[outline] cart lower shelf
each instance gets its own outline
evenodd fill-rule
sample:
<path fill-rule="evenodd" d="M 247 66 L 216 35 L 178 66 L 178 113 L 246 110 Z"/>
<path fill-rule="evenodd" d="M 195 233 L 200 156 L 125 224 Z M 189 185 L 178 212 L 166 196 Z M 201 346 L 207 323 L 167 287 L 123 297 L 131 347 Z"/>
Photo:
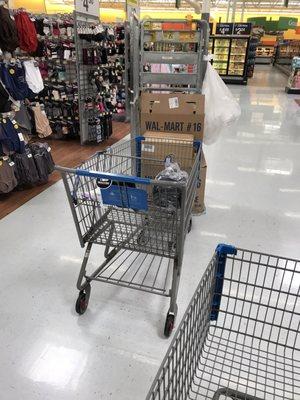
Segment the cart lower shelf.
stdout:
<path fill-rule="evenodd" d="M 170 287 L 173 267 L 173 260 L 166 258 L 149 254 L 125 250 L 121 250 L 114 258 L 110 260 L 108 264 L 95 276 L 90 279 L 107 283 L 153 293 L 158 295 L 169 296 Z"/>

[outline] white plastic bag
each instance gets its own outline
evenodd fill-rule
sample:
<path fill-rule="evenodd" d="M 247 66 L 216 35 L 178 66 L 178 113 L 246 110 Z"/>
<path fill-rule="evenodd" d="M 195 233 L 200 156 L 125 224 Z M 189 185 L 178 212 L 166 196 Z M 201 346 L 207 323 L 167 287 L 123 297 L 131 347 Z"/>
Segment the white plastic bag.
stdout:
<path fill-rule="evenodd" d="M 228 88 L 220 77 L 216 70 L 213 67 L 210 62 L 208 62 L 202 92 L 205 96 L 205 113 L 204 144 L 211 144 L 216 142 L 220 135 L 223 128 L 227 127 L 237 121 L 242 113 L 239 105 Z"/>

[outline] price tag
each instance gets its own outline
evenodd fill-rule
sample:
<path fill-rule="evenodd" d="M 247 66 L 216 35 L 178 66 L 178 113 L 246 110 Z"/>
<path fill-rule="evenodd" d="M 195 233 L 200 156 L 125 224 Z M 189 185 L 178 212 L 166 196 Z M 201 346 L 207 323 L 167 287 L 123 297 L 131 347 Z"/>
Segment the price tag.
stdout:
<path fill-rule="evenodd" d="M 233 34 L 238 35 L 249 35 L 251 34 L 252 24 L 250 23 L 238 23 L 234 24 Z"/>
<path fill-rule="evenodd" d="M 93 15 L 94 16 L 99 17 L 99 1 L 97 0 L 75 0 L 75 10 L 78 12 L 84 13 L 89 15 Z"/>
<path fill-rule="evenodd" d="M 142 151 L 147 152 L 151 152 L 152 154 L 155 150 L 155 146 L 151 144 L 143 143 L 142 144 Z"/>
<path fill-rule="evenodd" d="M 178 97 L 172 97 L 174 98 L 169 98 L 169 108 L 172 109 L 179 108 L 179 104 Z"/>
<path fill-rule="evenodd" d="M 217 23 L 216 28 L 216 34 L 219 35 L 231 35 L 233 32 L 233 23 Z"/>

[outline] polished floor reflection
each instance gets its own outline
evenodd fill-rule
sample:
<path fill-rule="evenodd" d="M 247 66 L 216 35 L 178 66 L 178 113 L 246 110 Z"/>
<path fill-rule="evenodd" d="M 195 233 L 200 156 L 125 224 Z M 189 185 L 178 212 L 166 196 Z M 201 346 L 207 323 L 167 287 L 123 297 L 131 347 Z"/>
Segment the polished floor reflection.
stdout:
<path fill-rule="evenodd" d="M 162 331 L 168 304 L 167 299 L 102 284 L 93 284 L 89 308 L 84 316 L 79 317 L 75 314 L 74 305 L 77 293 L 75 286 L 79 267 L 83 254 L 78 242 L 62 184 L 59 182 L 5 218 L 0 223 L 2 290 L 0 340 L 1 367 L 0 371 L 1 397 L 6 400 L 106 400 L 110 399 L 143 400 L 170 341 L 162 338 Z M 269 66 L 259 66 L 249 86 L 230 86 L 242 109 L 242 116 L 236 126 L 223 132 L 218 142 L 205 148 L 208 167 L 206 204 L 207 214 L 194 218 L 193 229 L 186 242 L 184 264 L 178 302 L 180 319 L 218 242 L 227 242 L 242 247 L 300 259 L 299 239 L 300 235 L 300 126 L 299 107 L 294 100 L 295 96 L 284 94 L 286 77 Z M 96 251 L 92 255 L 93 265 L 97 262 L 98 255 Z"/>

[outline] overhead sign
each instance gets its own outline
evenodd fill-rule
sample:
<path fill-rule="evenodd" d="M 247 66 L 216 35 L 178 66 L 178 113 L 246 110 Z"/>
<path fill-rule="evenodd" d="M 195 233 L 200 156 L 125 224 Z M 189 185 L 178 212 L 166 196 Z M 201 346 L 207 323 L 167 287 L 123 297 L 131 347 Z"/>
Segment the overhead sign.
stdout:
<path fill-rule="evenodd" d="M 231 35 L 233 32 L 233 23 L 217 23 L 216 28 L 216 34 L 223 35 Z"/>
<path fill-rule="evenodd" d="M 233 30 L 233 34 L 238 35 L 249 35 L 251 34 L 252 24 L 250 23 L 235 23 L 234 26 Z"/>
<path fill-rule="evenodd" d="M 87 14 L 93 16 L 99 17 L 99 0 L 75 0 L 75 11 Z"/>

